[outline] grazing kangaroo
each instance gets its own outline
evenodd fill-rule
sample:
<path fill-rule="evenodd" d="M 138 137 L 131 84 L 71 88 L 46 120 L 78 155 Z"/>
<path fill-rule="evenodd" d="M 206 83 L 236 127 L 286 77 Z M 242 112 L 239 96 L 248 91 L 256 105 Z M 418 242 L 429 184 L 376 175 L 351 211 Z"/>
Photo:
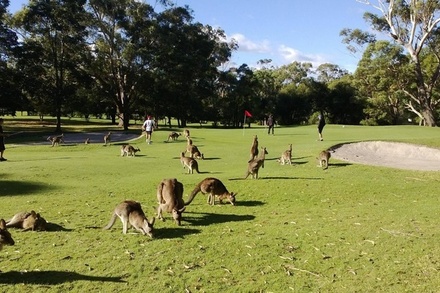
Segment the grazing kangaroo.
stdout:
<path fill-rule="evenodd" d="M 181 225 L 182 214 L 186 207 L 185 206 L 183 200 L 183 184 L 179 182 L 175 179 L 163 179 L 160 183 L 157 188 L 157 197 L 159 205 L 157 209 L 157 215 L 158 219 L 164 220 L 162 213 L 164 211 L 171 213 L 173 218 L 177 225 Z"/>
<path fill-rule="evenodd" d="M 106 146 L 108 142 L 109 143 L 111 142 L 111 138 L 112 132 L 108 132 L 104 137 L 104 143 Z"/>
<path fill-rule="evenodd" d="M 140 152 L 140 149 L 138 148 L 136 148 L 131 145 L 122 145 L 121 148 L 121 156 L 125 156 L 124 155 L 128 157 L 129 156 L 135 156 L 136 152 Z"/>
<path fill-rule="evenodd" d="M 287 164 L 291 165 L 292 164 L 291 160 L 292 150 L 292 144 L 289 144 L 289 149 L 283 152 L 279 160 L 277 161 L 279 162 L 283 165 Z"/>
<path fill-rule="evenodd" d="M 190 136 L 190 131 L 187 129 L 185 129 L 184 132 L 184 136 L 185 138 L 189 138 Z"/>
<path fill-rule="evenodd" d="M 258 147 L 258 138 L 256 134 L 253 139 L 253 140 L 250 151 L 250 160 L 247 162 L 250 162 L 256 158 L 257 158 L 259 152 Z"/>
<path fill-rule="evenodd" d="M 3 247 L 3 245 L 14 245 L 15 243 L 11 235 L 7 229 L 6 224 L 4 219 L 0 219 L 0 251 Z"/>
<path fill-rule="evenodd" d="M 9 227 L 19 228 L 23 229 L 25 231 L 29 230 L 36 231 L 42 231 L 46 230 L 46 225 L 47 223 L 45 219 L 40 216 L 40 214 L 32 210 L 31 212 L 20 212 L 16 214 L 12 217 L 12 219 L 6 221 L 6 227 L 11 228 Z"/>
<path fill-rule="evenodd" d="M 187 145 L 187 149 L 186 152 L 190 153 L 191 157 L 191 158 L 202 159 L 203 161 L 204 157 L 204 154 L 200 152 L 197 146 L 190 144 L 192 145 Z"/>
<path fill-rule="evenodd" d="M 180 158 L 181 163 L 184 169 L 185 169 L 186 166 L 188 169 L 188 174 L 193 174 L 194 169 L 197 173 L 200 173 L 198 166 L 198 161 L 191 157 L 185 157 L 185 152 L 182 152 Z"/>
<path fill-rule="evenodd" d="M 330 151 L 326 150 L 319 152 L 318 160 L 320 165 L 318 165 L 324 169 L 328 169 L 328 163 L 331 156 L 331 155 Z"/>
<path fill-rule="evenodd" d="M 173 132 L 171 132 L 168 137 L 167 141 L 169 142 L 171 140 L 175 141 L 176 140 L 177 140 L 180 135 L 181 137 L 181 133 Z"/>
<path fill-rule="evenodd" d="M 102 229 L 109 230 L 114 224 L 118 216 L 121 220 L 123 225 L 123 233 L 126 234 L 130 224 L 134 228 L 139 231 L 144 235 L 149 235 L 152 239 L 153 235 L 153 227 L 155 220 L 154 216 L 151 222 L 149 222 L 145 215 L 143 211 L 140 203 L 132 200 L 127 200 L 117 205 L 115 209 L 108 225 Z"/>
<path fill-rule="evenodd" d="M 185 202 L 185 206 L 191 203 L 195 197 L 197 193 L 201 192 L 203 194 L 208 194 L 208 201 L 207 199 L 208 204 L 213 205 L 215 204 L 215 196 L 219 197 L 219 203 L 221 204 L 223 200 L 227 200 L 233 205 L 235 205 L 236 197 L 235 199 L 236 194 L 228 191 L 223 183 L 219 179 L 215 178 L 205 178 L 199 183 L 197 185 L 190 195 L 188 201 Z"/>
<path fill-rule="evenodd" d="M 46 139 L 51 142 L 53 148 L 56 144 L 57 147 L 60 143 L 64 143 L 64 136 L 62 133 L 61 135 L 55 136 L 54 137 L 50 136 Z"/>
<path fill-rule="evenodd" d="M 260 157 L 257 158 L 248 162 L 248 168 L 245 175 L 245 180 L 251 174 L 253 179 L 258 179 L 258 174 L 260 167 L 264 169 L 264 165 L 265 155 L 268 154 L 268 153 L 265 147 L 261 147 L 261 152 Z"/>

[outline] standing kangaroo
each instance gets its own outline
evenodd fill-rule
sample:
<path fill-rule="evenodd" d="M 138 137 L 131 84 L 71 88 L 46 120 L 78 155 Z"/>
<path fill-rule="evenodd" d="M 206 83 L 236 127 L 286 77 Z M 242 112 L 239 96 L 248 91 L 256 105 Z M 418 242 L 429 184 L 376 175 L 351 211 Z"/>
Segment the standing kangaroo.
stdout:
<path fill-rule="evenodd" d="M 15 243 L 11 235 L 7 229 L 6 224 L 4 219 L 0 219 L 0 251 L 3 247 L 3 245 L 14 245 Z"/>
<path fill-rule="evenodd" d="M 319 152 L 318 160 L 320 165 L 318 165 L 324 169 L 328 169 L 328 163 L 331 156 L 331 155 L 330 151 L 326 150 Z"/>
<path fill-rule="evenodd" d="M 139 231 L 144 235 L 149 235 L 152 239 L 153 235 L 153 227 L 155 220 L 154 216 L 151 222 L 149 222 L 145 215 L 143 211 L 140 203 L 132 200 L 127 200 L 117 205 L 113 212 L 112 216 L 108 225 L 103 228 L 107 230 L 111 228 L 114 224 L 118 216 L 121 220 L 123 225 L 123 233 L 126 234 L 130 224 L 134 228 Z"/>
<path fill-rule="evenodd" d="M 195 197 L 197 193 L 201 192 L 203 194 L 208 194 L 208 201 L 207 199 L 208 204 L 213 205 L 215 204 L 215 196 L 219 197 L 219 202 L 222 203 L 222 200 L 227 200 L 233 205 L 235 205 L 236 197 L 235 199 L 236 194 L 228 191 L 223 183 L 219 179 L 213 178 L 205 178 L 199 183 L 197 185 L 190 195 L 188 201 L 185 202 L 185 206 L 191 203 Z"/>
<path fill-rule="evenodd" d="M 164 211 L 171 213 L 173 218 L 177 225 L 181 225 L 182 214 L 186 207 L 185 206 L 183 200 L 183 184 L 179 182 L 175 179 L 163 179 L 160 183 L 157 188 L 157 197 L 159 205 L 157 209 L 157 215 L 158 219 L 164 220 L 162 213 Z"/>
<path fill-rule="evenodd" d="M 283 152 L 279 160 L 278 161 L 283 165 L 287 164 L 291 165 L 292 164 L 291 160 L 292 152 L 292 144 L 289 144 L 289 149 Z"/>
<path fill-rule="evenodd" d="M 185 138 L 189 138 L 190 136 L 190 131 L 187 129 L 185 129 L 184 132 L 184 136 Z"/>
<path fill-rule="evenodd" d="M 187 148 L 186 152 L 190 153 L 191 158 L 204 159 L 204 157 L 203 153 L 200 152 L 197 146 L 190 144 L 186 146 L 188 147 Z"/>
<path fill-rule="evenodd" d="M 107 135 L 104 136 L 104 144 L 107 145 L 107 143 L 110 143 L 111 139 L 112 132 L 108 132 Z"/>
<path fill-rule="evenodd" d="M 261 147 L 261 152 L 260 157 L 257 158 L 248 162 L 248 168 L 245 174 L 245 180 L 251 174 L 253 179 L 258 179 L 258 174 L 260 167 L 264 169 L 264 165 L 265 155 L 268 154 L 268 153 L 265 147 Z"/>
<path fill-rule="evenodd" d="M 197 160 L 191 157 L 185 157 L 185 152 L 182 152 L 180 158 L 181 163 L 184 169 L 185 169 L 186 166 L 188 169 L 188 174 L 193 174 L 194 169 L 197 173 L 200 173 Z"/>
<path fill-rule="evenodd" d="M 46 224 L 47 224 L 46 220 L 33 210 L 30 212 L 20 212 L 14 215 L 11 219 L 6 221 L 6 227 L 10 227 L 19 228 L 23 229 L 25 231 L 29 230 L 36 231 L 41 231 L 46 230 Z"/>
<path fill-rule="evenodd" d="M 258 138 L 256 134 L 253 139 L 253 140 L 250 151 L 250 158 L 249 162 L 257 158 L 259 152 L 258 147 Z"/>

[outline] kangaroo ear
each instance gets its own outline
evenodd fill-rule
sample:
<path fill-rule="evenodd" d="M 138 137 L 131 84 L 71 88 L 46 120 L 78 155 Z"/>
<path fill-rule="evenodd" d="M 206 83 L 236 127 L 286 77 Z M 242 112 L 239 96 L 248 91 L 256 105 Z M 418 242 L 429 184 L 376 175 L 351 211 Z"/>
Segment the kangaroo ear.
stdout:
<path fill-rule="evenodd" d="M 6 229 L 6 223 L 4 219 L 0 219 L 0 229 L 2 230 Z"/>
<path fill-rule="evenodd" d="M 36 217 L 38 216 L 36 212 L 35 212 L 33 209 L 30 213 L 31 216 Z"/>
<path fill-rule="evenodd" d="M 152 226 L 154 225 L 155 221 L 156 218 L 154 216 L 149 224 Z"/>
<path fill-rule="evenodd" d="M 186 207 L 185 205 L 184 207 L 177 211 L 181 213 L 185 211 Z"/>

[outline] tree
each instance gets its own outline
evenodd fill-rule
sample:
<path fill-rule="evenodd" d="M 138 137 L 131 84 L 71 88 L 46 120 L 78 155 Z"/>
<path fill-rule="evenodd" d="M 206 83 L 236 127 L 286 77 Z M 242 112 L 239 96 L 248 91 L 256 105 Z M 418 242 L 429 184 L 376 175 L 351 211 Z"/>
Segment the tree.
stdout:
<path fill-rule="evenodd" d="M 364 97 L 367 97 L 366 119 L 364 123 L 373 125 L 380 124 L 398 124 L 403 122 L 404 108 L 405 101 L 409 98 L 402 91 L 403 87 L 408 89 L 415 88 L 415 81 L 413 72 L 410 68 L 410 60 L 403 52 L 403 48 L 387 41 L 378 41 L 369 45 L 365 51 L 362 58 L 359 63 L 354 76 L 354 82 Z"/>
<path fill-rule="evenodd" d="M 18 43 L 16 34 L 9 27 L 7 23 L 8 16 L 7 15 L 7 8 L 9 5 L 9 0 L 0 0 L 0 84 L 2 85 L 2 89 L 0 92 L 0 110 L 8 113 L 12 113 L 19 108 L 22 101 L 22 95 L 17 84 L 17 73 L 13 68 L 11 60 L 13 56 L 13 51 L 16 47 Z M 5 113 L 0 113 L 1 115 Z"/>
<path fill-rule="evenodd" d="M 40 108 L 44 111 L 49 111 L 57 118 L 56 131 L 61 131 L 61 116 L 65 102 L 74 97 L 78 84 L 78 77 L 81 73 L 82 58 L 81 54 L 88 51 L 85 42 L 87 35 L 85 28 L 85 15 L 83 7 L 86 1 L 68 0 L 31 0 L 27 8 L 17 14 L 14 21 L 23 39 L 23 43 L 20 49 L 17 65 L 24 73 L 25 81 L 23 89 L 38 99 L 37 104 L 48 108 Z"/>
<path fill-rule="evenodd" d="M 324 63 L 324 64 L 319 65 L 315 72 L 317 75 L 317 81 L 327 83 L 340 78 L 348 74 L 348 71 L 339 67 L 338 65 L 328 63 Z"/>
<path fill-rule="evenodd" d="M 364 17 L 372 26 L 376 31 L 388 33 L 393 40 L 407 51 L 413 63 L 413 69 L 416 79 L 417 90 L 415 93 L 405 90 L 409 98 L 406 104 L 407 108 L 416 114 L 429 126 L 437 126 L 436 110 L 440 103 L 440 99 L 432 93 L 438 82 L 440 73 L 440 48 L 439 43 L 440 3 L 436 0 L 377 0 L 377 4 L 373 4 L 368 0 L 356 0 L 359 2 L 367 4 L 372 6 L 380 12 L 379 16 L 369 12 L 365 13 Z M 436 65 L 429 75 L 425 74 L 422 59 L 423 52 L 427 47 L 435 57 Z"/>
<path fill-rule="evenodd" d="M 128 130 L 132 107 L 141 96 L 141 89 L 146 87 L 142 84 L 148 81 L 151 68 L 152 45 L 154 41 L 155 21 L 155 13 L 150 5 L 131 0 L 89 0 L 88 10 L 91 16 L 91 40 L 94 59 L 90 67 L 90 73 L 97 82 L 107 101 L 112 101 L 115 106 L 115 113 L 110 113 L 119 117 L 119 125 Z"/>

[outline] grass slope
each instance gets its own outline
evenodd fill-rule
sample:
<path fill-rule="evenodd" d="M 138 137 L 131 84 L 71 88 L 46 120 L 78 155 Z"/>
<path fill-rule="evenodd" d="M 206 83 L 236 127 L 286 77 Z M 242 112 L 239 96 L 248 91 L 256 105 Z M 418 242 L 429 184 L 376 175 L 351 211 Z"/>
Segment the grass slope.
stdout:
<path fill-rule="evenodd" d="M 4 247 L 0 255 L 0 291 L 5 292 L 65 292 L 69 289 L 73 292 L 258 292 L 433 292 L 440 288 L 439 263 L 438 189 L 440 172 L 420 172 L 359 165 L 332 160 L 327 171 L 317 168 L 316 155 L 322 150 L 338 143 L 365 140 L 387 140 L 411 142 L 440 147 L 439 129 L 408 126 L 390 127 L 367 127 L 327 125 L 324 131 L 324 141 L 319 143 L 315 126 L 275 128 L 275 136 L 268 136 L 263 127 L 243 130 L 190 128 L 195 143 L 205 155 L 205 160 L 198 162 L 202 174 L 187 175 L 177 158 L 186 145 L 182 137 L 177 142 L 165 143 L 169 130 L 164 128 L 154 133 L 152 145 L 146 145 L 143 138 L 132 142 L 142 150 L 135 158 L 119 157 L 119 144 L 107 146 L 100 144 L 52 147 L 48 145 L 14 145 L 13 136 L 7 141 L 6 162 L 0 162 L 0 217 L 7 218 L 20 211 L 34 209 L 53 224 L 53 232 L 23 232 L 11 229 L 16 245 Z M 120 220 L 108 232 L 100 229 L 108 223 L 114 206 L 124 199 L 140 200 L 149 220 L 156 212 L 156 186 L 164 178 L 176 178 L 184 184 L 187 196 L 198 182 L 207 176 L 221 179 L 230 191 L 238 192 L 237 205 L 207 206 L 205 196 L 199 193 L 183 214 L 183 226 L 177 227 L 167 213 L 165 222 L 155 221 L 155 240 L 135 233 L 123 235 Z M 259 135 L 259 146 L 266 146 L 269 153 L 259 180 L 242 180 L 246 169 L 252 137 Z M 293 166 L 280 166 L 276 160 L 289 143 L 293 143 Z M 7 120 L 4 126 L 5 131 L 13 131 Z"/>

